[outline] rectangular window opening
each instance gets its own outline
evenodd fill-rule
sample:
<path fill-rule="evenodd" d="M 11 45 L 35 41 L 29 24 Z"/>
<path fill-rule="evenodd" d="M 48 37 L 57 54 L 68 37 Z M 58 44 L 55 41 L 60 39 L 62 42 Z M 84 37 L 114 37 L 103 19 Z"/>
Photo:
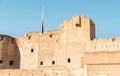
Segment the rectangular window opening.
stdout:
<path fill-rule="evenodd" d="M 4 63 L 3 62 L 3 60 L 0 60 L 0 64 Z"/>
<path fill-rule="evenodd" d="M 43 62 L 41 60 L 40 65 L 43 65 Z"/>
<path fill-rule="evenodd" d="M 0 36 L 0 41 L 2 41 L 3 40 L 3 36 Z"/>
<path fill-rule="evenodd" d="M 112 42 L 115 42 L 116 39 L 114 38 L 112 38 Z"/>
<path fill-rule="evenodd" d="M 28 36 L 29 41 L 31 38 L 31 36 Z"/>
<path fill-rule="evenodd" d="M 35 52 L 34 51 L 34 49 L 31 49 L 31 53 Z"/>
<path fill-rule="evenodd" d="M 76 27 L 81 27 L 80 24 L 76 24 Z"/>
<path fill-rule="evenodd" d="M 70 57 L 69 59 L 68 57 L 68 63 L 72 62 L 71 61 Z"/>
<path fill-rule="evenodd" d="M 11 66 L 13 66 L 14 62 L 12 61 L 10 61 L 9 64 Z"/>
<path fill-rule="evenodd" d="M 55 61 L 52 61 L 53 66 L 55 63 Z"/>
<path fill-rule="evenodd" d="M 52 34 L 51 33 L 49 37 L 52 38 Z"/>

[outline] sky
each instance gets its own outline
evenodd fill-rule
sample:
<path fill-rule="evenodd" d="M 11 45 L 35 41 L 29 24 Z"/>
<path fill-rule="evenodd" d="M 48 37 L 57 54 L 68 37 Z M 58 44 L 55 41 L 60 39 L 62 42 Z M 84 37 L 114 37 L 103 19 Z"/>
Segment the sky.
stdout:
<path fill-rule="evenodd" d="M 0 33 L 3 34 L 9 35 L 14 37 L 18 36 L 22 36 L 29 32 L 33 32 L 40 31 L 41 29 L 41 24 L 42 18 L 41 20 L 42 7 L 44 4 L 44 20 L 45 30 L 50 30 L 59 29 L 59 25 L 63 23 L 65 19 L 66 20 L 69 20 L 73 17 L 71 16 L 79 15 L 83 15 L 93 20 L 96 26 L 96 37 L 99 38 L 108 38 L 113 37 L 120 36 L 120 0 L 0 0 Z"/>

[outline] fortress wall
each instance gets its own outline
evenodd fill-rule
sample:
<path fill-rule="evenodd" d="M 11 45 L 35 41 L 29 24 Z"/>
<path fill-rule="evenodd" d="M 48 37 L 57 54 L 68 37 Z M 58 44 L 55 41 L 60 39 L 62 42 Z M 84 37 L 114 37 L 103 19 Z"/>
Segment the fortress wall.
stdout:
<path fill-rule="evenodd" d="M 71 19 L 73 20 L 68 20 L 64 21 L 64 23 L 60 25 L 60 30 L 56 31 L 47 31 L 40 35 L 39 48 L 39 63 L 40 67 L 39 68 L 49 67 L 53 66 L 55 69 L 55 67 L 64 68 L 81 68 L 82 66 L 82 60 L 81 62 L 83 55 L 83 53 L 86 47 L 86 45 L 88 42 L 89 41 L 93 38 L 94 31 L 92 32 L 93 33 L 91 37 L 90 30 L 90 28 L 95 25 L 94 24 L 93 21 L 91 24 L 91 20 L 88 18 L 83 17 L 85 16 L 79 17 L 81 16 L 75 16 Z M 77 60 L 77 64 L 76 62 Z M 93 29 L 94 30 L 94 27 Z"/>
<path fill-rule="evenodd" d="M 20 65 L 21 63 L 20 68 L 21 69 L 37 69 L 39 65 L 40 69 L 42 67 L 43 69 L 43 67 L 47 68 L 45 66 L 49 67 L 50 66 L 63 68 L 64 66 L 64 69 L 67 61 L 66 56 L 66 51 L 62 49 L 64 49 L 64 47 L 65 47 L 60 38 L 61 34 L 61 31 L 46 31 L 48 32 L 44 32 L 44 34 L 38 33 L 29 33 L 25 36 L 16 38 L 16 41 L 20 50 L 21 60 Z M 33 54 L 32 52 L 31 54 L 31 48 L 35 49 L 34 50 Z M 31 37 L 29 40 L 29 36 Z M 39 54 L 39 58 L 38 56 Z"/>
<path fill-rule="evenodd" d="M 21 57 L 20 68 L 21 69 L 37 69 L 38 67 L 38 33 L 29 33 L 25 35 L 26 36 L 16 38 L 17 45 L 19 48 Z"/>
<path fill-rule="evenodd" d="M 99 51 L 95 52 L 88 52 L 84 53 L 84 57 L 83 60 L 84 66 L 87 66 L 87 72 L 88 76 L 102 76 L 100 75 L 105 76 L 120 76 L 120 51 Z"/>
<path fill-rule="evenodd" d="M 66 69 L 60 70 L 51 70 L 47 69 L 41 70 L 16 70 L 18 69 L 14 70 L 6 69 L 8 70 L 0 70 L 0 75 L 5 76 L 83 76 L 82 72 L 84 71 L 82 70 L 77 69 L 75 70 L 64 70 Z"/>
<path fill-rule="evenodd" d="M 43 69 L 43 67 L 47 68 L 45 66 L 49 67 L 50 66 L 63 68 L 64 66 L 64 69 L 67 61 L 66 56 L 66 52 L 67 51 L 63 50 L 65 46 L 64 43 L 63 44 L 60 38 L 61 34 L 61 31 L 46 31 L 48 32 L 44 32 L 44 34 L 38 33 L 29 33 L 25 36 L 16 38 L 16 41 L 20 50 L 21 60 L 20 65 L 21 63 L 20 68 L 21 69 L 37 69 L 39 65 L 40 69 L 42 67 Z M 35 49 L 34 50 L 33 54 L 32 52 L 31 54 L 31 48 Z M 29 35 L 32 38 L 30 39 L 29 40 Z M 39 58 L 38 56 L 39 54 Z"/>
<path fill-rule="evenodd" d="M 0 70 L 0 75 L 5 76 L 42 76 L 41 71 L 31 70 L 23 70 L 17 69 L 19 70 L 15 69 L 17 70 L 13 69 L 15 70 L 8 69 L 6 70 Z"/>
<path fill-rule="evenodd" d="M 84 16 L 75 16 L 71 19 L 73 20 L 68 20 L 64 21 L 64 23 L 59 27 L 61 27 L 60 30 L 56 31 L 55 30 L 51 31 L 47 31 L 43 34 L 40 32 L 31 32 L 22 37 L 19 37 L 15 39 L 18 47 L 19 47 L 21 59 L 20 65 L 20 69 L 37 69 L 39 66 L 39 68 L 43 67 L 42 68 L 47 66 L 51 67 L 51 66 L 55 67 L 66 68 L 72 69 L 81 68 L 82 66 L 82 61 L 83 53 L 86 48 L 87 43 L 94 38 L 94 32 L 93 30 L 91 34 L 90 32 L 92 31 L 90 30 L 94 25 L 94 24 L 89 18 L 85 18 Z M 76 62 L 77 60 L 77 64 Z M 94 28 L 93 29 L 94 31 Z"/>
<path fill-rule="evenodd" d="M 60 38 L 62 42 L 62 45 L 66 46 L 64 48 L 64 49 L 66 52 L 66 60 L 67 62 L 66 61 L 67 68 L 81 68 L 82 66 L 82 61 L 83 53 L 86 48 L 86 46 L 90 40 L 94 39 L 95 37 L 95 30 L 94 23 L 90 20 L 92 19 L 86 18 L 83 16 L 75 16 L 71 19 L 73 20 L 68 20 L 64 21 L 64 23 L 59 26 L 61 27 L 60 30 L 62 30 L 61 38 Z M 70 59 L 70 64 L 67 60 Z M 93 30 L 92 32 L 90 31 Z"/>
<path fill-rule="evenodd" d="M 120 75 L 119 70 L 120 72 L 119 66 L 120 68 L 120 44 L 119 46 L 120 41 L 120 37 L 117 37 L 113 38 L 104 38 L 96 40 L 95 39 L 88 44 L 86 49 L 84 53 L 83 61 L 83 65 L 86 66 L 87 66 L 88 71 L 88 75 L 90 76 L 95 75 L 108 75 L 112 76 L 117 75 L 119 76 Z"/>
<path fill-rule="evenodd" d="M 85 46 L 80 42 L 75 42 L 73 38 L 73 42 L 71 39 L 71 42 L 68 42 L 68 40 L 66 36 L 66 32 L 62 31 L 64 30 L 58 30 L 60 31 L 49 32 L 49 31 L 44 33 L 44 34 L 40 36 L 39 53 L 39 63 L 40 67 L 38 68 L 43 68 L 52 67 L 57 68 L 55 67 L 60 68 L 64 68 L 62 69 L 67 68 L 80 68 L 81 66 L 81 58 L 82 54 L 79 50 L 83 48 Z M 52 37 L 49 36 L 52 35 Z M 82 48 L 79 47 L 81 46 Z M 78 60 L 76 60 L 77 58 Z M 77 63 L 75 62 L 77 61 Z M 71 62 L 68 62 L 69 61 Z"/>
<path fill-rule="evenodd" d="M 116 64 L 120 64 L 120 51 L 116 51 L 112 52 L 114 51 L 107 52 L 103 51 L 105 52 L 88 52 L 84 53 L 84 64 L 97 65 L 109 65 L 107 64 L 111 65 Z"/>
<path fill-rule="evenodd" d="M 65 65 L 66 59 L 66 52 L 67 51 L 63 50 L 65 46 L 64 47 L 64 43 L 61 43 L 61 38 L 60 40 L 61 32 L 62 31 L 48 31 L 46 32 L 42 35 L 40 37 L 40 43 L 39 47 L 40 45 L 39 54 L 39 65 L 40 67 L 39 68 L 47 66 L 46 67 L 54 66 L 52 67 L 65 67 L 66 63 Z"/>
<path fill-rule="evenodd" d="M 120 65 L 118 65 L 114 64 L 116 65 L 88 65 L 88 76 L 120 76 Z"/>
<path fill-rule="evenodd" d="M 18 64 L 20 61 L 19 49 L 18 48 L 14 39 L 14 38 L 4 35 L 0 35 L 0 46 L 1 44 L 0 49 L 0 68 L 3 69 L 8 69 L 12 68 L 10 69 L 15 68 L 19 68 L 19 64 Z M 18 60 L 15 59 L 16 57 L 17 59 Z"/>
<path fill-rule="evenodd" d="M 4 35 L 0 35 L 0 75 L 5 76 L 93 76 L 104 75 L 104 76 L 108 75 L 113 76 L 115 74 L 119 76 L 120 75 L 119 70 L 120 72 L 120 44 L 119 46 L 120 41 L 120 37 L 110 38 L 108 39 L 104 38 L 96 40 L 95 37 L 95 25 L 93 21 L 89 18 L 85 18 L 84 16 L 75 16 L 71 19 L 73 20 L 68 20 L 64 21 L 64 23 L 60 25 L 60 30 L 46 31 L 42 34 L 41 32 L 31 32 L 26 34 L 25 36 L 14 38 Z"/>
<path fill-rule="evenodd" d="M 83 16 L 75 16 L 71 19 L 73 20 L 68 20 L 63 23 L 60 27 L 61 27 L 60 30 L 56 31 L 55 30 L 51 31 L 47 31 L 43 34 L 40 32 L 32 32 L 28 33 L 24 36 L 23 37 L 19 37 L 15 38 L 15 41 L 18 47 L 20 54 L 20 59 L 19 66 L 20 64 L 20 69 L 33 69 L 51 67 L 51 66 L 55 67 L 71 69 L 77 69 L 82 67 L 82 63 L 83 53 L 86 48 L 86 46 L 94 37 L 94 31 L 95 31 L 93 27 L 94 27 L 94 23 L 88 18 L 86 18 Z M 92 28 L 92 33 L 90 33 Z M 17 60 L 16 57 L 15 59 Z M 77 64 L 76 62 L 77 60 Z"/>
<path fill-rule="evenodd" d="M 120 51 L 120 43 L 119 45 L 120 41 L 120 38 L 118 37 L 114 38 L 107 38 L 109 39 L 105 38 L 104 38 L 96 40 L 91 41 L 87 46 L 88 47 L 86 51 L 88 52 L 99 51 Z"/>

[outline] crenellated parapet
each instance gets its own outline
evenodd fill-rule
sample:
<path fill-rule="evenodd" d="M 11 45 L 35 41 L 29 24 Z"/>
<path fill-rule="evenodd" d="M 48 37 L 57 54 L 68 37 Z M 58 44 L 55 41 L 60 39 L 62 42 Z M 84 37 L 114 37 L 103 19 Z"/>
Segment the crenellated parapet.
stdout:
<path fill-rule="evenodd" d="M 90 40 L 94 40 L 95 36 L 95 25 L 93 21 L 91 19 L 84 16 L 73 16 L 71 20 L 65 20 L 63 24 L 60 25 L 60 30 L 62 30 L 64 34 L 68 37 L 68 42 L 70 38 L 71 41 L 71 39 L 76 41 L 80 41 L 84 43 L 86 43 L 90 41 Z"/>
<path fill-rule="evenodd" d="M 120 43 L 119 45 L 120 41 L 120 37 L 114 37 L 112 38 L 102 38 L 95 40 L 97 39 L 95 39 L 89 43 L 87 47 L 89 48 L 87 49 L 91 49 L 87 51 L 93 51 L 91 52 L 96 51 L 119 51 L 120 49 Z"/>

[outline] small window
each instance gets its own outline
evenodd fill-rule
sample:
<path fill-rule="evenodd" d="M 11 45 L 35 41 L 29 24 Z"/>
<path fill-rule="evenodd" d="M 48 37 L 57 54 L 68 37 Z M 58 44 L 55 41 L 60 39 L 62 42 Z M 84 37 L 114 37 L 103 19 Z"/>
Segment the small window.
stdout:
<path fill-rule="evenodd" d="M 58 43 L 58 40 L 56 40 L 56 43 Z"/>
<path fill-rule="evenodd" d="M 46 76 L 46 74 L 43 75 Z"/>
<path fill-rule="evenodd" d="M 0 41 L 2 41 L 3 40 L 3 36 L 0 36 Z"/>
<path fill-rule="evenodd" d="M 52 34 L 51 33 L 50 38 L 52 38 Z"/>
<path fill-rule="evenodd" d="M 29 41 L 31 38 L 31 36 L 28 36 Z"/>
<path fill-rule="evenodd" d="M 58 76 L 59 73 L 57 71 L 56 74 Z"/>
<path fill-rule="evenodd" d="M 31 53 L 35 52 L 34 51 L 34 49 L 31 49 Z"/>
<path fill-rule="evenodd" d="M 53 66 L 55 63 L 55 61 L 52 61 Z"/>
<path fill-rule="evenodd" d="M 9 64 L 11 66 L 15 63 L 12 61 L 10 61 Z"/>
<path fill-rule="evenodd" d="M 0 64 L 4 63 L 3 62 L 3 60 L 0 60 Z"/>
<path fill-rule="evenodd" d="M 81 27 L 80 24 L 76 24 L 76 27 Z"/>
<path fill-rule="evenodd" d="M 112 42 L 115 42 L 115 38 L 112 38 Z"/>
<path fill-rule="evenodd" d="M 40 65 L 43 65 L 43 62 L 41 60 Z"/>
<path fill-rule="evenodd" d="M 34 75 L 32 72 L 32 76 Z"/>
<path fill-rule="evenodd" d="M 10 72 L 9 75 L 10 76 Z"/>
<path fill-rule="evenodd" d="M 71 61 L 70 57 L 69 59 L 68 57 L 68 63 L 72 62 Z"/>

